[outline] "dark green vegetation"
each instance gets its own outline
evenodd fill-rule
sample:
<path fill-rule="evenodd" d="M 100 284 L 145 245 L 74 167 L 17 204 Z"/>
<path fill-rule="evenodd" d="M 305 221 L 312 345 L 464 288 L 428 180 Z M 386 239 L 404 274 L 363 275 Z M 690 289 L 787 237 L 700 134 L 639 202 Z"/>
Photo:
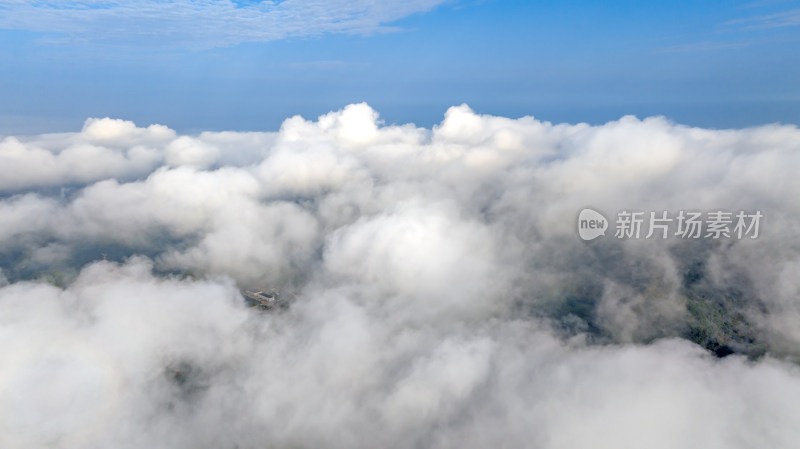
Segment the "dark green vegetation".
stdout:
<path fill-rule="evenodd" d="M 762 356 L 770 350 L 766 337 L 752 319 L 768 313 L 747 275 L 725 260 L 726 252 L 719 241 L 707 240 L 672 242 L 667 253 L 662 253 L 660 257 L 672 259 L 668 263 L 677 269 L 678 282 L 654 259 L 651 251 L 639 251 L 642 247 L 627 247 L 615 241 L 592 242 L 565 257 L 555 253 L 547 261 L 547 266 L 535 266 L 536 271 L 546 270 L 561 281 L 546 288 L 539 288 L 539 296 L 520 304 L 522 308 L 550 321 L 565 337 L 584 335 L 592 344 L 611 344 L 629 341 L 646 344 L 661 338 L 678 337 L 694 342 L 718 357 L 738 354 L 753 358 Z M 709 264 L 712 257 L 716 258 L 717 270 L 723 273 L 722 279 L 715 279 Z M 633 242 L 644 246 L 652 242 Z"/>
<path fill-rule="evenodd" d="M 759 337 L 757 329 L 747 317 L 766 312 L 763 304 L 756 295 L 744 272 L 735 274 L 736 281 L 728 285 L 720 285 L 712 280 L 708 273 L 708 251 L 701 251 L 682 255 L 682 285 L 681 292 L 686 299 L 687 319 L 683 337 L 704 347 L 719 357 L 724 357 L 731 354 L 739 353 L 754 357 L 763 355 L 767 350 L 767 345 Z"/>

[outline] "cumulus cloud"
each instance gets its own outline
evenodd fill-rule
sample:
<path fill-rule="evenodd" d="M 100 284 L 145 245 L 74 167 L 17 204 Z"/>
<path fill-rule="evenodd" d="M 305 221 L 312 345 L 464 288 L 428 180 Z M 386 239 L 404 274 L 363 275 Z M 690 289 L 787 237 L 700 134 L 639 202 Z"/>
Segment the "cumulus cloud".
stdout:
<path fill-rule="evenodd" d="M 800 130 L 788 124 L 726 131 L 691 128 L 660 118 L 625 117 L 601 126 L 554 124 L 527 117 L 516 119 L 479 115 L 464 105 L 451 108 L 433 129 L 383 124 L 370 106 L 359 103 L 311 120 L 293 116 L 275 133 L 207 133 L 182 136 L 158 124 L 143 128 L 122 120 L 89 119 L 81 132 L 6 138 L 0 145 L 3 195 L 0 199 L 0 353 L 7 354 L 0 370 L 0 439 L 3 447 L 490 447 L 794 447 L 800 438 L 794 423 L 800 418 L 799 323 L 799 208 L 785 193 L 800 190 L 793 168 L 800 165 Z M 617 239 L 611 234 L 586 243 L 576 235 L 577 212 L 588 205 L 612 217 L 619 211 L 760 210 L 764 216 L 758 239 Z M 248 308 L 238 289 L 275 289 L 288 306 L 267 313 Z"/>
<path fill-rule="evenodd" d="M 60 33 L 72 38 L 107 43 L 145 45 L 171 45 L 201 47 L 216 47 L 248 42 L 263 42 L 292 37 L 311 36 L 332 33 L 367 34 L 392 30 L 386 25 L 413 14 L 428 11 L 447 0 L 368 1 L 360 0 L 319 2 L 304 0 L 270 1 L 196 1 L 182 0 L 166 2 L 143 0 L 121 2 L 114 0 L 39 2 L 21 0 L 3 3 L 0 24 L 1 28 Z"/>

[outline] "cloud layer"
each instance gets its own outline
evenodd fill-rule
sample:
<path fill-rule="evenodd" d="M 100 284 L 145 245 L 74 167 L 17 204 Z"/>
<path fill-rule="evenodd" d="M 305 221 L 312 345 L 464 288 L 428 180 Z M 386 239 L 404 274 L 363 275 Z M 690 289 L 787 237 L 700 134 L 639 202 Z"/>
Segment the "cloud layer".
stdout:
<path fill-rule="evenodd" d="M 90 118 L 80 132 L 7 138 L 0 141 L 0 254 L 4 286 L 0 288 L 0 437 L 3 447 L 438 447 L 796 447 L 800 412 L 799 332 L 800 208 L 785 195 L 800 190 L 793 168 L 800 165 L 800 129 L 785 124 L 729 131 L 689 128 L 658 118 L 625 117 L 601 126 L 573 125 L 478 115 L 465 106 L 452 107 L 434 129 L 383 125 L 370 106 L 358 103 L 311 121 L 293 116 L 275 133 L 204 133 L 184 136 L 157 124 L 144 128 L 122 120 Z M 576 233 L 577 212 L 588 205 L 611 216 L 621 210 L 759 210 L 765 215 L 759 239 L 616 239 L 611 235 L 583 243 Z M 239 288 L 272 288 L 293 301 L 286 311 L 265 314 L 246 307 Z"/>
<path fill-rule="evenodd" d="M 1 6 L 0 28 L 59 33 L 74 39 L 114 44 L 162 45 L 166 44 L 199 47 L 220 47 L 245 42 L 263 42 L 293 37 L 311 36 L 332 33 L 367 34 L 391 30 L 386 25 L 413 14 L 427 11 L 447 0 L 372 1 L 362 0 L 317 2 L 304 0 L 234 2 L 227 0 L 188 1 L 184 0 L 165 2 L 141 0 L 123 2 L 111 0 L 42 2 L 21 0 L 6 2 Z"/>

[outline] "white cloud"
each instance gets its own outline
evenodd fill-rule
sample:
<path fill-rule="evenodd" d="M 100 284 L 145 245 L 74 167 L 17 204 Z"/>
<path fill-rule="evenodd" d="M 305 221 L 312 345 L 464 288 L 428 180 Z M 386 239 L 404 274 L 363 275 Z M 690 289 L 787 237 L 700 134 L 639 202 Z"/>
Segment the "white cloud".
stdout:
<path fill-rule="evenodd" d="M 410 326 L 377 304 L 358 304 L 333 291 L 305 298 L 285 315 L 253 315 L 239 302 L 235 288 L 228 282 L 182 281 L 153 277 L 145 260 L 135 260 L 121 266 L 103 262 L 87 267 L 66 291 L 40 284 L 20 283 L 0 288 L 0 346 L 5 358 L 0 370 L 0 440 L 6 448 L 29 448 L 55 445 L 66 448 L 219 447 L 256 448 L 266 446 L 392 447 L 479 448 L 506 444 L 513 447 L 690 448 L 794 447 L 800 435 L 795 424 L 800 417 L 800 373 L 796 366 L 769 359 L 751 363 L 739 357 L 717 360 L 686 342 L 668 339 L 654 345 L 597 347 L 563 343 L 535 324 L 518 321 L 486 321 L 478 326 L 457 328 L 458 317 L 440 316 L 437 325 Z"/>

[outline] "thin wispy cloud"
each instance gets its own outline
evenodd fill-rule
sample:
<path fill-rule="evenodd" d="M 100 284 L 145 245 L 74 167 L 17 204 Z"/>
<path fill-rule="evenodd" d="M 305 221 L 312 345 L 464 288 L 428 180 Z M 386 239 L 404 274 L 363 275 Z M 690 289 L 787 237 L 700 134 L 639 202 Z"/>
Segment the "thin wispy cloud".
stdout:
<path fill-rule="evenodd" d="M 713 51 L 742 48 L 753 45 L 753 42 L 721 42 L 706 41 L 702 42 L 696 42 L 669 46 L 656 50 L 656 53 L 677 53 L 690 52 Z"/>
<path fill-rule="evenodd" d="M 792 0 L 761 0 L 739 6 L 738 8 L 740 9 L 761 8 L 775 5 L 785 3 Z"/>
<path fill-rule="evenodd" d="M 781 28 L 786 27 L 800 26 L 800 8 L 777 13 L 732 20 L 727 22 L 723 25 L 734 26 L 739 26 L 749 30 Z"/>
<path fill-rule="evenodd" d="M 739 9 L 749 10 L 759 8 L 763 13 L 729 20 L 716 24 L 713 31 L 697 36 L 697 41 L 671 45 L 656 49 L 654 53 L 659 54 L 705 52 L 715 52 L 781 42 L 785 38 L 755 38 L 758 31 L 797 26 L 800 25 L 800 9 L 791 9 L 765 14 L 763 8 L 785 3 L 785 0 L 763 0 L 740 6 Z M 710 39 L 699 40 L 704 35 Z M 727 39 L 722 38 L 727 35 Z"/>
<path fill-rule="evenodd" d="M 337 70 L 362 69 L 370 66 L 368 63 L 343 61 L 339 60 L 320 60 L 318 61 L 313 61 L 290 63 L 282 65 L 282 67 L 293 69 L 310 70 Z"/>
<path fill-rule="evenodd" d="M 227 0 L 206 0 L 202 1 L 180 0 L 165 2 L 142 0 L 126 1 L 99 0 L 93 1 L 42 2 L 36 1 L 7 1 L 0 3 L 0 28 L 54 33 L 66 36 L 72 41 L 130 45 L 174 45 L 198 47 L 216 47 L 233 45 L 244 42 L 264 42 L 293 37 L 303 37 L 334 33 L 369 34 L 397 30 L 388 24 L 413 14 L 428 11 L 448 0 L 373 1 L 365 0 L 348 1 L 336 0 L 323 2 L 306 0 L 247 2 L 234 2 Z"/>

